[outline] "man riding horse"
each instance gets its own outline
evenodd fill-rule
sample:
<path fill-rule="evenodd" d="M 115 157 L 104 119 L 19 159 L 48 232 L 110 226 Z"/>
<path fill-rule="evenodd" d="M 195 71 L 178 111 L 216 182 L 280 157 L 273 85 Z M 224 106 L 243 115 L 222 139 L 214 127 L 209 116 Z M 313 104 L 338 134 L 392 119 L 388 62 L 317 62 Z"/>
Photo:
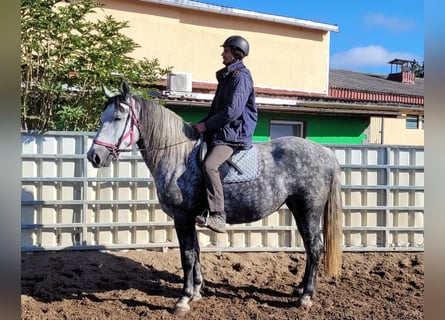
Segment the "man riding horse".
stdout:
<path fill-rule="evenodd" d="M 258 116 L 255 101 L 255 95 L 251 73 L 242 62 L 243 58 L 249 54 L 249 43 L 242 36 L 231 36 L 222 44 L 223 50 L 221 54 L 225 67 L 215 72 L 218 83 L 216 91 L 208 116 L 199 122 L 192 125 L 196 132 L 203 135 L 209 147 L 207 155 L 203 163 L 203 172 L 207 196 L 208 208 L 200 215 L 196 217 L 196 223 L 202 227 L 207 227 L 213 231 L 221 233 L 225 233 L 226 215 L 224 204 L 223 188 L 218 168 L 239 149 L 249 149 L 252 144 L 252 138 Z"/>

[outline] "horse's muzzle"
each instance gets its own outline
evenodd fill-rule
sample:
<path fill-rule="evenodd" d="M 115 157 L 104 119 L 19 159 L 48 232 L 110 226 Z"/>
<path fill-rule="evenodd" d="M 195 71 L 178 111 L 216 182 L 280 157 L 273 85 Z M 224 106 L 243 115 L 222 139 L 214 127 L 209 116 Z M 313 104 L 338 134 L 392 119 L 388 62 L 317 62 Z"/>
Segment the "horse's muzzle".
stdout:
<path fill-rule="evenodd" d="M 90 162 L 94 168 L 108 167 L 110 164 L 111 160 L 113 157 L 112 153 L 106 148 L 101 146 L 93 145 L 90 149 L 87 154 L 87 158 Z"/>

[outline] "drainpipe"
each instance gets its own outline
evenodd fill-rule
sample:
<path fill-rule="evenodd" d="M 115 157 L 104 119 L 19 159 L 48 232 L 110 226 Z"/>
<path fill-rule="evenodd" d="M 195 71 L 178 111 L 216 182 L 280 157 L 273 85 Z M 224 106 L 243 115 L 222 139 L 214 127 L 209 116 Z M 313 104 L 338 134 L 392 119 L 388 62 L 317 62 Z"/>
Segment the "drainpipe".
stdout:
<path fill-rule="evenodd" d="M 382 116 L 381 123 L 381 143 L 383 146 L 384 142 L 384 116 Z"/>

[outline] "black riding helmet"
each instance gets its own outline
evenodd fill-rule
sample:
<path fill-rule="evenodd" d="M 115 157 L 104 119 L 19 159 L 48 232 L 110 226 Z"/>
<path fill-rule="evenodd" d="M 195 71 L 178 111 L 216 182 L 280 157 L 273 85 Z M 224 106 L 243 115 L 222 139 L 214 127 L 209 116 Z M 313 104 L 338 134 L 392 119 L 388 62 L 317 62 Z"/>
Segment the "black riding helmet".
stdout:
<path fill-rule="evenodd" d="M 247 40 L 240 36 L 234 35 L 235 36 L 231 36 L 225 40 L 225 42 L 220 46 L 223 47 L 227 46 L 231 47 L 235 47 L 242 51 L 243 52 L 245 56 L 247 56 L 249 52 L 249 44 Z"/>

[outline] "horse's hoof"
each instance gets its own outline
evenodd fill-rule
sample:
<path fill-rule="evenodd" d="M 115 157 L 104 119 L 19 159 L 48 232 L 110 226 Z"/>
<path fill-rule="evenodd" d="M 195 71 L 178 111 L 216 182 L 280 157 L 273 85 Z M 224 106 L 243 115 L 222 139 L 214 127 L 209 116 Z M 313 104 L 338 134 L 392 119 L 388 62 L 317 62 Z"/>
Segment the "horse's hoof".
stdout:
<path fill-rule="evenodd" d="M 175 315 L 183 315 L 190 311 L 190 307 L 188 303 L 188 299 L 184 298 L 181 298 L 175 305 L 172 313 Z"/>
<path fill-rule="evenodd" d="M 202 295 L 200 294 L 194 294 L 191 299 L 190 302 L 193 302 L 198 301 L 202 299 Z"/>
<path fill-rule="evenodd" d="M 177 316 L 182 316 L 189 312 L 190 311 L 190 307 L 186 306 L 188 307 L 179 306 L 175 305 L 175 307 L 173 309 L 172 313 Z"/>
<path fill-rule="evenodd" d="M 293 295 L 296 296 L 301 296 L 304 292 L 304 288 L 302 287 L 296 287 L 293 291 Z"/>
<path fill-rule="evenodd" d="M 308 295 L 303 295 L 302 297 L 297 300 L 297 307 L 299 307 L 310 308 L 312 305 L 312 301 L 310 296 Z"/>

